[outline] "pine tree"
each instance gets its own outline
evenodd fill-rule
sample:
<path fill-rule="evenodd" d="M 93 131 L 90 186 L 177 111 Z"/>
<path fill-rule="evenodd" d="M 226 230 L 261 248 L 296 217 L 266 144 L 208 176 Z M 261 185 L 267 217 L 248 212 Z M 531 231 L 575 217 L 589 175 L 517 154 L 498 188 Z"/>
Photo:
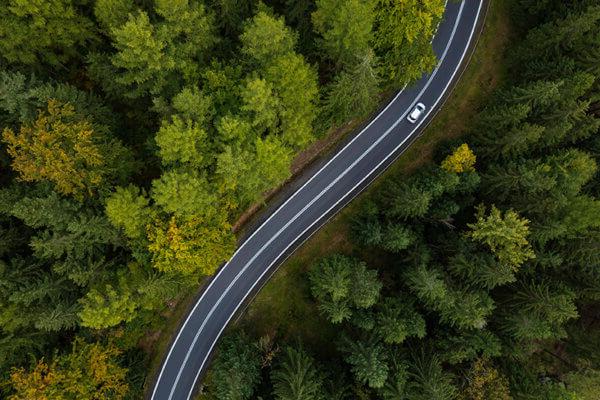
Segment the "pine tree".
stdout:
<path fill-rule="evenodd" d="M 353 64 L 340 71 L 329 86 L 323 106 L 323 114 L 334 124 L 339 125 L 356 117 L 360 117 L 364 116 L 373 110 L 377 103 L 378 86 L 379 80 L 375 70 L 376 66 L 376 61 L 373 53 L 366 53 Z"/>
<path fill-rule="evenodd" d="M 380 244 L 381 247 L 387 251 L 396 253 L 406 249 L 414 243 L 417 239 L 416 234 L 409 228 L 402 224 L 389 223 L 382 233 L 382 238 Z"/>
<path fill-rule="evenodd" d="M 364 262 L 355 261 L 351 273 L 351 280 L 352 284 L 349 297 L 355 306 L 359 308 L 368 308 L 377 303 L 383 284 L 378 279 L 377 271 L 368 269 Z"/>
<path fill-rule="evenodd" d="M 235 334 L 226 337 L 222 340 L 219 351 L 213 363 L 213 377 L 209 388 L 209 392 L 219 399 L 228 400 L 242 400 L 251 398 L 255 390 L 256 386 L 260 381 L 260 358 L 258 353 L 246 335 L 242 334 Z"/>
<path fill-rule="evenodd" d="M 476 359 L 481 356 L 487 358 L 497 357 L 501 355 L 502 347 L 500 340 L 495 334 L 488 330 L 484 329 L 476 329 L 478 330 L 457 331 L 456 333 L 446 332 L 435 339 L 436 350 L 439 355 L 441 361 L 453 364 L 460 364 L 466 361 L 471 361 Z"/>
<path fill-rule="evenodd" d="M 407 388 L 408 398 L 419 400 L 449 400 L 455 398 L 456 394 L 456 389 L 452 384 L 452 380 L 450 375 L 443 371 L 439 360 L 436 355 L 428 355 L 422 348 L 419 352 L 413 352 L 412 359 L 410 363 L 409 376 L 412 379 Z"/>
<path fill-rule="evenodd" d="M 396 298 L 385 298 L 378 306 L 378 310 L 375 315 L 376 324 L 375 329 L 382 339 L 387 344 L 400 344 L 407 338 L 413 336 L 420 338 L 425 337 L 425 321 L 421 315 L 416 312 L 413 305 L 408 302 L 404 299 Z"/>
<path fill-rule="evenodd" d="M 372 388 L 380 388 L 384 386 L 388 376 L 389 368 L 387 362 L 387 354 L 382 346 L 374 337 L 370 337 L 364 340 L 353 340 L 344 336 L 340 345 L 341 349 L 345 354 L 345 361 L 351 365 L 351 369 L 358 381 Z"/>
<path fill-rule="evenodd" d="M 110 35 L 117 52 L 110 57 L 110 67 L 102 66 L 103 60 L 97 56 L 91 58 L 93 72 L 99 75 L 102 68 L 113 69 L 113 78 L 120 87 L 120 95 L 132 98 L 138 98 L 149 94 L 157 96 L 167 93 L 175 94 L 186 84 L 196 83 L 200 77 L 199 67 L 208 59 L 206 54 L 212 47 L 216 41 L 213 30 L 213 17 L 207 13 L 204 6 L 193 0 L 176 2 L 160 1 L 156 3 L 154 11 L 159 18 L 151 21 L 148 13 L 141 10 L 129 14 L 127 21 L 123 25 L 111 27 Z M 96 76 L 102 80 L 106 88 L 115 87 L 108 81 L 108 76 Z"/>
<path fill-rule="evenodd" d="M 402 400 L 406 399 L 406 390 L 408 382 L 408 366 L 405 360 L 402 360 L 397 353 L 393 353 L 390 362 L 391 368 L 386 382 L 380 392 L 384 400 Z"/>
<path fill-rule="evenodd" d="M 323 382 L 317 367 L 314 361 L 302 348 L 287 347 L 284 351 L 283 358 L 280 363 L 271 373 L 271 378 L 274 397 L 279 400 L 316 400 L 323 399 Z"/>
<path fill-rule="evenodd" d="M 501 309 L 502 315 L 502 329 L 509 334 L 516 340 L 524 340 L 557 339 L 565 336 L 564 324 L 569 320 L 578 317 L 577 309 L 574 303 L 575 293 L 563 286 L 553 287 L 547 282 L 531 282 L 520 284 L 512 295 L 508 304 Z"/>
<path fill-rule="evenodd" d="M 348 266 L 350 260 L 344 256 L 335 255 L 323 259 L 309 271 L 309 277 L 311 284 L 311 290 L 314 297 L 318 299 L 329 297 L 334 301 L 338 301 L 347 298 L 349 295 L 352 283 L 351 278 L 351 270 Z"/>

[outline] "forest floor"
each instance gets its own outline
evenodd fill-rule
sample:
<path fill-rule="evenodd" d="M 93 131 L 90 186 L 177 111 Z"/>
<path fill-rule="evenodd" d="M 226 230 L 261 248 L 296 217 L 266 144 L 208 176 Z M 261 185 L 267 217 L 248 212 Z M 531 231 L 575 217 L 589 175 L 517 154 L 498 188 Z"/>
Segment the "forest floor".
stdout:
<path fill-rule="evenodd" d="M 350 222 L 362 202 L 366 198 L 389 177 L 408 174 L 430 161 L 438 144 L 446 140 L 458 137 L 464 134 L 486 98 L 503 79 L 506 69 L 504 53 L 510 42 L 512 32 L 509 15 L 510 5 L 508 1 L 492 1 L 489 8 L 485 28 L 471 61 L 457 85 L 441 110 L 427 129 L 395 163 L 364 192 L 353 201 L 297 250 L 278 270 L 240 315 L 235 327 L 243 327 L 254 336 L 300 337 L 310 348 L 319 348 L 322 355 L 333 349 L 329 346 L 336 334 L 331 324 L 323 324 L 311 298 L 305 273 L 313 262 L 323 256 L 338 252 L 353 254 L 353 248 L 349 235 Z M 146 347 L 152 354 L 148 369 L 150 378 L 157 371 L 174 334 L 198 295 L 198 291 L 181 299 L 164 315 L 167 319 L 159 334 L 155 332 Z M 333 138 L 325 137 L 320 145 L 319 156 L 327 155 L 333 145 L 361 123 L 355 122 L 341 130 L 330 131 Z M 310 153 L 310 160 L 316 156 Z"/>

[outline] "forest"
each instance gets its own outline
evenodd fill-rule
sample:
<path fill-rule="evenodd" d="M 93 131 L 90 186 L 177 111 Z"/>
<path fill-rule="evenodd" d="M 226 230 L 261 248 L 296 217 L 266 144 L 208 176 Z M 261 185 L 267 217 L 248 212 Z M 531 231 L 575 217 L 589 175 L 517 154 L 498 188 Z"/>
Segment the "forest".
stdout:
<path fill-rule="evenodd" d="M 424 400 L 594 400 L 600 399 L 600 178 L 597 171 L 600 160 L 600 3 L 596 0 L 515 0 L 509 9 L 517 34 L 507 51 L 508 77 L 480 106 L 472 123 L 461 137 L 446 141 L 436 149 L 434 160 L 409 175 L 385 175 L 385 181 L 359 200 L 357 210 L 350 215 L 352 249 L 311 260 L 302 278 L 310 304 L 307 313 L 314 313 L 313 332 L 257 333 L 252 326 L 234 326 L 221 342 L 199 398 L 205 399 L 269 399 L 280 400 L 339 399 Z"/>
<path fill-rule="evenodd" d="M 148 337 L 164 328 L 165 314 L 216 270 L 233 252 L 237 243 L 232 227 L 250 206 L 263 203 L 265 193 L 290 179 L 290 166 L 297 155 L 328 134 L 368 115 L 391 93 L 430 70 L 437 64 L 430 42 L 444 11 L 445 0 L 265 0 L 4 0 L 0 2 L 0 328 L 0 397 L 11 399 L 142 399 L 153 343 Z"/>

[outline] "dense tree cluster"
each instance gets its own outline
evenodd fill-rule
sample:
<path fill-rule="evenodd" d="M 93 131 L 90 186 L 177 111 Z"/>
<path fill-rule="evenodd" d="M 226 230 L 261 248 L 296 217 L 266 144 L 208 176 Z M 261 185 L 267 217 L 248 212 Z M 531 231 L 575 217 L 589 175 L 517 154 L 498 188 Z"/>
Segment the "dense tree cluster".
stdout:
<path fill-rule="evenodd" d="M 312 398 L 358 399 L 591 400 L 600 397 L 600 326 L 597 321 L 600 296 L 600 182 L 597 165 L 600 160 L 599 65 L 600 4 L 596 1 L 520 0 L 514 4 L 515 21 L 524 32 L 508 56 L 512 67 L 505 82 L 488 100 L 463 138 L 445 144 L 435 162 L 407 176 L 392 176 L 362 203 L 352 222 L 353 256 L 336 254 L 317 260 L 306 277 L 317 314 L 335 327 L 334 348 L 313 348 L 312 360 L 303 364 L 315 378 L 300 380 L 299 369 L 262 367 L 276 372 L 255 375 L 262 383 L 253 387 L 265 398 L 304 398 L 280 396 L 281 381 L 293 382 L 315 393 Z M 315 13 L 321 32 L 335 34 L 335 19 L 326 19 Z M 351 32 L 349 41 L 336 46 L 334 54 L 342 54 L 343 44 L 356 42 L 360 32 Z M 391 14 L 374 18 L 374 26 L 391 26 L 385 21 Z M 274 364 L 289 362 L 289 353 L 277 355 Z M 294 355 L 310 351 L 295 344 Z M 399 9 L 412 2 L 391 2 Z M 376 46 L 392 49 L 385 42 L 375 41 Z M 335 382 L 335 390 L 319 382 Z M 392 77 L 395 69 L 385 69 Z M 322 8 L 330 2 L 317 2 Z"/>
<path fill-rule="evenodd" d="M 0 287 L 0 380 L 0 398 L 140 398 L 144 371 L 139 339 L 162 324 L 165 310 L 196 288 L 200 279 L 211 274 L 234 252 L 236 240 L 231 227 L 243 212 L 289 178 L 292 158 L 330 130 L 367 114 L 377 106 L 379 93 L 415 79 L 434 62 L 429 44 L 418 48 L 428 62 L 417 62 L 404 72 L 411 41 L 403 36 L 382 44 L 392 28 L 420 29 L 419 40 L 428 44 L 443 10 L 422 5 L 374 0 L 239 1 L 229 0 L 7 0 L 0 3 Z M 370 277 L 372 285 L 360 286 L 346 307 L 370 307 L 380 293 L 373 272 L 361 264 L 352 270 L 352 278 Z M 106 351 L 96 370 L 85 368 L 83 355 L 69 355 L 69 344 L 77 336 L 76 351 Z M 307 354 L 291 351 L 281 370 L 303 368 Z M 221 399 L 247 380 L 243 378 L 217 391 Z M 295 397 L 293 384 L 282 379 L 279 391 Z M 402 55 L 385 58 L 390 46 Z M 412 14 L 405 21 L 394 9 Z M 423 16 L 421 30 L 416 15 Z"/>

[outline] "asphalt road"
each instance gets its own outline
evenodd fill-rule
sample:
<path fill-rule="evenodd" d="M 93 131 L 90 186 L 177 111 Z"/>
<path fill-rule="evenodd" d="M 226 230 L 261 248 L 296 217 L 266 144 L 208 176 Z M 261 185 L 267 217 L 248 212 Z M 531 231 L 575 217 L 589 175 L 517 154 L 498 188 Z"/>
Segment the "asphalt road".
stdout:
<path fill-rule="evenodd" d="M 196 384 L 219 337 L 244 300 L 258 289 L 270 276 L 273 271 L 295 248 L 345 205 L 396 159 L 423 129 L 432 117 L 468 59 L 469 52 L 477 35 L 476 27 L 483 16 L 485 0 L 464 0 L 459 3 L 452 1 L 448 2 L 443 20 L 433 41 L 433 47 L 440 61 L 435 71 L 401 92 L 358 134 L 339 151 L 265 220 L 241 245 L 227 264 L 221 268 L 192 309 L 173 342 L 164 360 L 151 395 L 151 400 L 187 400 L 191 398 Z M 416 124 L 409 123 L 405 117 L 419 101 L 428 107 Z"/>

